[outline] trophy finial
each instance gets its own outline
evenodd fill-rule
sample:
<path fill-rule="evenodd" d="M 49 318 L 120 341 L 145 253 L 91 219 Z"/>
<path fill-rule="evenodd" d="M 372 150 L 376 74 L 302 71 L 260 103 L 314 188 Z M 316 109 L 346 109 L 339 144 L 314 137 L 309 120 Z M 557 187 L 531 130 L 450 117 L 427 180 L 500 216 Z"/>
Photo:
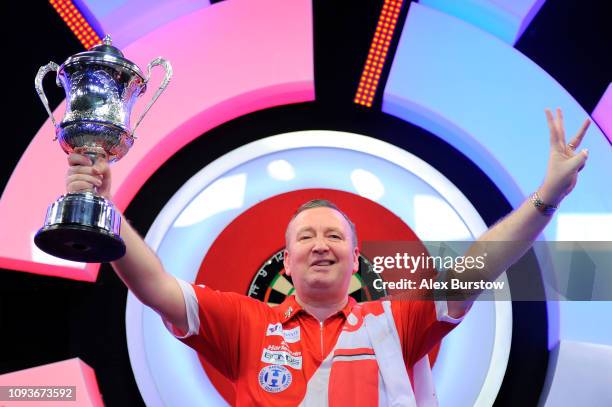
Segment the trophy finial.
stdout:
<path fill-rule="evenodd" d="M 110 35 L 106 34 L 103 39 L 102 42 L 90 48 L 89 51 L 93 51 L 102 53 L 109 54 L 123 58 L 123 54 L 119 49 L 112 45 L 112 39 Z"/>

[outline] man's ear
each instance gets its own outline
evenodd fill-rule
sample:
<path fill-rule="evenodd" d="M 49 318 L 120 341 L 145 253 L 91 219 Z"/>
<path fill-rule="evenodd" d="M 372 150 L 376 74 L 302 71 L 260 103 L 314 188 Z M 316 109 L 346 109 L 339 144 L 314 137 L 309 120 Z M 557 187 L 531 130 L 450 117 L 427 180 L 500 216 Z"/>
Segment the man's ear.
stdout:
<path fill-rule="evenodd" d="M 289 265 L 289 251 L 286 249 L 284 249 L 283 254 L 283 261 L 285 272 L 286 275 L 290 276 L 291 274 L 290 268 Z"/>
<path fill-rule="evenodd" d="M 354 249 L 354 257 L 353 274 L 357 273 L 359 270 L 359 258 L 360 252 L 359 247 L 356 246 Z"/>

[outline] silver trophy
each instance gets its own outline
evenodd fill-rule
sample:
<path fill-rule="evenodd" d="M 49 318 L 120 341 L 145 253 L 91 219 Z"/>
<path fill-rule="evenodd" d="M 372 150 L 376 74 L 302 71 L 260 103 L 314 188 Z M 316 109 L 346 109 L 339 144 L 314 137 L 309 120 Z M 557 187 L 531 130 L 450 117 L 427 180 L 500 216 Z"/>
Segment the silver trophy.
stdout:
<path fill-rule="evenodd" d="M 147 112 L 169 83 L 172 73 L 171 63 L 162 58 L 156 58 L 148 64 L 146 78 L 138 66 L 125 58 L 120 50 L 113 46 L 110 37 L 105 36 L 103 43 L 70 57 L 60 66 L 52 62 L 40 68 L 35 78 L 35 88 L 55 128 L 56 138 L 67 155 L 73 152 L 86 155 L 94 162 L 102 157 L 112 163 L 122 158 L 132 146 L 135 138 L 134 132 Z M 110 201 L 96 194 L 95 190 L 90 192 L 67 193 L 49 206 L 43 227 L 38 231 L 34 239 L 36 245 L 42 250 L 54 256 L 70 260 L 93 263 L 113 261 L 125 255 L 125 245 L 120 236 L 121 215 Z M 52 114 L 42 86 L 43 77 L 50 72 L 56 72 L 56 84 L 66 91 L 66 110 L 63 120 L 58 124 Z M 165 77 L 133 128 L 130 130 L 130 114 L 137 97 L 145 92 L 152 68 L 159 65 L 165 69 Z"/>

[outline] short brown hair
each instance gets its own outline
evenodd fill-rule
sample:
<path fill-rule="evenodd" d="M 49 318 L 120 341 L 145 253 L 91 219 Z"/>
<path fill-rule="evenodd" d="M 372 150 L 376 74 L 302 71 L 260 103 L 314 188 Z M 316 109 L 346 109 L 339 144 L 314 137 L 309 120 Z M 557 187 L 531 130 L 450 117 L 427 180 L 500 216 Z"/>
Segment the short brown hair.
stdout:
<path fill-rule="evenodd" d="M 289 239 L 288 238 L 288 230 L 289 226 L 294 219 L 302 212 L 309 209 L 319 208 L 323 207 L 333 209 L 342 215 L 348 223 L 350 227 L 352 234 L 352 242 L 354 247 L 356 247 L 358 240 L 357 236 L 356 227 L 349 217 L 332 202 L 328 200 L 324 199 L 313 199 L 303 204 L 295 211 L 288 224 L 285 235 L 286 241 L 286 246 L 288 246 Z"/>

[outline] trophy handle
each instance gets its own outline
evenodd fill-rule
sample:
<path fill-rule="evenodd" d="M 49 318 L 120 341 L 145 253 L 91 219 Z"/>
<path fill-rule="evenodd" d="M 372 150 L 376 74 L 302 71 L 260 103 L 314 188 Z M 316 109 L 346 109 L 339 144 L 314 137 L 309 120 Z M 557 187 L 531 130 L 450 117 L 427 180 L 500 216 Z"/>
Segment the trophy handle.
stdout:
<path fill-rule="evenodd" d="M 157 57 L 148 64 L 147 69 L 147 76 L 145 82 L 147 84 L 151 76 L 151 72 L 152 68 L 159 65 L 163 66 L 165 71 L 165 75 L 159 87 L 156 91 L 152 98 L 149 102 L 136 123 L 132 131 L 132 137 L 134 137 L 135 131 L 148 111 L 168 85 L 173 74 L 172 66 L 169 61 L 161 57 Z"/>
<path fill-rule="evenodd" d="M 57 128 L 57 124 L 48 104 L 48 101 L 43 89 L 42 82 L 45 75 L 49 72 L 56 72 L 59 70 L 59 66 L 53 62 L 49 62 L 47 65 L 40 67 L 35 77 L 35 88 L 55 128 Z M 60 84 L 59 79 L 56 75 L 56 84 L 61 88 L 61 82 Z"/>

